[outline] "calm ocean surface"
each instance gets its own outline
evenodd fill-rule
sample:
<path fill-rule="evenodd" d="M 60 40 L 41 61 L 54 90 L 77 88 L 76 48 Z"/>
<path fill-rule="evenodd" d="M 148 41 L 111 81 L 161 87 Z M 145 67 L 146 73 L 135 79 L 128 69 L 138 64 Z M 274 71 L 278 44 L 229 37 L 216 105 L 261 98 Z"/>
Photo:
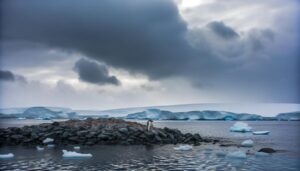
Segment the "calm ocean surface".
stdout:
<path fill-rule="evenodd" d="M 270 135 L 265 135 L 255 136 L 249 133 L 235 133 L 229 132 L 229 127 L 236 123 L 229 121 L 155 121 L 153 126 L 176 128 L 184 132 L 199 133 L 203 136 L 226 138 L 236 143 L 239 143 L 247 139 L 252 139 L 254 142 L 254 147 L 250 148 L 226 147 L 219 147 L 218 145 L 204 144 L 197 146 L 191 151 L 174 151 L 174 145 L 152 146 L 82 146 L 80 151 L 83 153 L 92 153 L 94 157 L 87 159 L 63 159 L 61 146 L 50 149 L 46 149 L 43 151 L 38 151 L 34 148 L 26 147 L 0 147 L 0 154 L 11 152 L 15 154 L 14 159 L 0 159 L 0 170 L 225 170 L 251 170 L 255 171 L 260 170 L 266 170 L 279 171 L 292 170 L 296 171 L 300 170 L 300 138 L 299 134 L 300 128 L 300 122 L 256 121 L 246 122 L 255 130 L 266 130 L 271 131 Z M 216 151 L 221 150 L 230 152 L 238 150 L 249 150 L 254 152 L 262 147 L 270 147 L 281 151 L 269 156 L 262 156 L 248 155 L 247 159 L 232 159 L 225 157 L 220 157 L 216 156 Z M 24 125 L 37 124 L 51 121 L 29 120 L 0 120 L 0 127 L 22 126 Z M 73 146 L 68 146 L 63 148 L 71 150 Z"/>

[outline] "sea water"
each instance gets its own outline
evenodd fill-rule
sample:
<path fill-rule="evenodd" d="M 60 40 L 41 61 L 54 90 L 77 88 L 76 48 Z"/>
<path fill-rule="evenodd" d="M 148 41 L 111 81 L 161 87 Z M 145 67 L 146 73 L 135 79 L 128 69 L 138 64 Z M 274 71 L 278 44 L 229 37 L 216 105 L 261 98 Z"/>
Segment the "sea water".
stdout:
<path fill-rule="evenodd" d="M 82 146 L 79 152 L 84 153 L 91 153 L 93 157 L 85 159 L 66 159 L 62 157 L 62 149 L 73 150 L 73 146 L 59 147 L 37 151 L 35 147 L 10 146 L 0 147 L 0 154 L 9 153 L 14 153 L 14 158 L 0 160 L 0 170 L 99 170 L 227 170 L 254 170 L 252 171 L 265 170 L 279 171 L 286 170 L 300 170 L 300 139 L 299 135 L 300 127 L 300 122 L 274 121 L 256 121 L 246 122 L 255 130 L 267 130 L 272 132 L 268 135 L 253 135 L 250 133 L 239 133 L 229 132 L 229 128 L 236 122 L 228 121 L 154 121 L 154 126 L 159 127 L 166 127 L 179 129 L 183 132 L 199 133 L 200 135 L 210 137 L 219 137 L 233 142 L 238 144 L 247 139 L 252 139 L 254 142 L 254 147 L 250 148 L 239 148 L 235 146 L 227 147 L 222 147 L 208 143 L 193 147 L 191 151 L 178 151 L 174 150 L 175 145 L 162 145 L 148 146 L 138 145 L 124 146 L 120 145 Z M 221 150 L 227 153 L 241 150 L 245 151 L 249 149 L 254 152 L 263 147 L 270 147 L 280 151 L 276 153 L 268 156 L 247 155 L 247 159 L 234 159 L 221 155 L 217 155 Z M 17 126 L 32 124 L 30 121 L 1 120 L 0 123 L 1 127 L 7 127 L 12 125 Z M 37 124 L 35 120 L 33 124 Z M 145 123 L 143 121 L 138 122 Z"/>

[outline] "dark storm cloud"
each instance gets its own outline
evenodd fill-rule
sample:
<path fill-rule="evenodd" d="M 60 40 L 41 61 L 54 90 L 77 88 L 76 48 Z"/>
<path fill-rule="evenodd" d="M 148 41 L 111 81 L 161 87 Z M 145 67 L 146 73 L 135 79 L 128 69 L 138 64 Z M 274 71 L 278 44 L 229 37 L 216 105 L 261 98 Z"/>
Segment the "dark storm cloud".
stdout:
<path fill-rule="evenodd" d="M 299 42 L 292 42 L 290 37 L 297 37 L 299 33 L 289 35 L 284 30 L 279 40 L 274 31 L 257 29 L 240 31 L 236 28 L 231 28 L 221 21 L 211 22 L 212 17 L 207 17 L 204 24 L 209 23 L 202 28 L 196 27 L 188 30 L 187 25 L 181 18 L 175 4 L 170 0 L 100 0 L 88 0 L 83 2 L 78 0 L 54 0 L 48 3 L 38 0 L 19 1 L 15 0 L 1 0 L 1 41 L 6 42 L 21 41 L 65 51 L 79 52 L 88 58 L 112 67 L 124 69 L 132 73 L 142 73 L 153 79 L 161 79 L 176 76 L 185 78 L 199 87 L 217 87 L 222 92 L 232 88 L 233 92 L 230 96 L 248 95 L 265 93 L 265 97 L 285 102 L 300 102 L 299 95 L 298 81 L 299 57 Z M 83 63 L 84 67 L 75 67 L 81 80 L 88 82 L 99 84 L 106 81 L 112 84 L 117 84 L 116 78 L 108 75 L 106 66 L 99 67 L 97 63 L 89 61 L 87 62 L 77 62 L 76 66 Z M 16 55 L 16 59 L 11 63 L 24 63 L 31 52 Z M 224 9 L 230 9 L 231 3 L 222 1 L 212 4 L 217 6 L 225 4 Z M 279 25 L 290 25 L 281 23 L 287 20 L 281 20 L 279 24 L 274 21 L 274 29 L 277 33 L 283 31 L 278 29 Z M 38 62 L 39 56 L 45 53 L 38 53 L 30 59 Z M 204 16 L 210 13 L 199 10 L 196 15 Z M 250 2 L 235 1 L 244 7 Z M 225 40 L 216 39 L 214 33 Z M 207 8 L 216 9 L 213 13 L 218 13 L 219 8 Z M 56 57 L 52 60 L 62 60 Z M 253 89 L 251 93 L 247 88 Z M 272 45 L 275 41 L 278 45 Z M 241 22 L 241 27 L 245 24 Z M 8 52 L 5 56 L 9 56 Z"/>
<path fill-rule="evenodd" d="M 101 85 L 106 84 L 110 84 L 119 85 L 120 83 L 118 79 L 114 76 L 110 76 L 107 68 L 104 64 L 100 64 L 93 61 L 88 60 L 83 58 L 83 59 L 78 60 L 75 64 L 74 69 L 78 74 L 79 75 L 79 79 L 81 80 L 89 83 Z"/>
<path fill-rule="evenodd" d="M 89 0 L 84 3 L 78 0 L 55 0 L 46 4 L 39 0 L 18 1 L 12 0 L 2 1 L 2 34 L 4 39 L 9 40 L 24 40 L 42 43 L 58 48 L 78 51 L 90 57 L 116 67 L 123 68 L 127 70 L 146 74 L 152 78 L 162 78 L 174 74 L 179 71 L 178 65 L 186 63 L 187 59 L 190 58 L 192 51 L 185 38 L 185 34 L 187 30 L 186 25 L 181 19 L 176 6 L 173 1 L 165 0 L 140 1 L 132 0 L 113 1 L 109 0 L 98 1 L 96 0 Z"/>
<path fill-rule="evenodd" d="M 4 70 L 0 70 L 0 81 L 13 81 L 11 82 L 15 81 L 26 82 L 26 81 L 25 77 L 18 75 L 17 75 L 10 71 Z"/>
<path fill-rule="evenodd" d="M 216 21 L 212 21 L 214 22 L 210 22 L 207 26 L 215 33 L 219 36 L 225 39 L 235 38 L 239 36 L 235 31 L 235 30 L 228 26 L 227 26 L 222 22 Z"/>
<path fill-rule="evenodd" d="M 0 70 L 0 81 L 14 81 L 15 79 L 15 77 L 13 73 L 9 71 L 6 71 Z"/>

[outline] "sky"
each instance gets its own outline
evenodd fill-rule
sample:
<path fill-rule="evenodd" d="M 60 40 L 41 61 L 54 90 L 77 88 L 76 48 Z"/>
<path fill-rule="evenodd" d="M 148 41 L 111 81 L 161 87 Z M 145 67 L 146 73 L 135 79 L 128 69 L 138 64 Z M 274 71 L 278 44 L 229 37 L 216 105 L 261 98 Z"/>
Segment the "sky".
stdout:
<path fill-rule="evenodd" d="M 225 0 L 102 0 L 91 0 L 81 1 L 77 0 L 51 1 L 29 0 L 25 1 L 11 0 L 1 0 L 0 37 L 0 108 L 39 106 L 57 106 L 78 109 L 89 109 L 98 110 L 144 106 L 157 106 L 177 104 L 206 103 L 300 103 L 300 28 L 300 2 L 296 0 Z"/>

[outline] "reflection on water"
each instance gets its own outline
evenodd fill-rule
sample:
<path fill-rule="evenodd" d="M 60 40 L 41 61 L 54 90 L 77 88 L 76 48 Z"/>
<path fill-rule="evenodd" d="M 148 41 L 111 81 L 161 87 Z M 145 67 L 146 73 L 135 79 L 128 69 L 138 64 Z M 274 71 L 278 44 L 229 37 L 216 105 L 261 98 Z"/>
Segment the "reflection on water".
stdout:
<path fill-rule="evenodd" d="M 247 159 L 230 159 L 226 157 L 220 157 L 215 154 L 220 149 L 227 151 L 246 150 L 249 148 L 227 147 L 223 147 L 207 144 L 195 147 L 192 151 L 174 151 L 174 145 L 154 146 L 82 146 L 79 152 L 86 153 L 92 153 L 94 157 L 86 159 L 64 159 L 62 156 L 62 149 L 72 150 L 72 146 L 60 147 L 38 151 L 33 147 L 4 147 L 0 148 L 0 153 L 6 153 L 11 152 L 15 154 L 15 158 L 12 159 L 0 160 L 0 170 L 95 170 L 227 170 L 270 170 L 274 171 L 279 170 L 300 170 L 299 137 L 298 135 L 300 122 L 248 122 L 254 129 L 261 130 L 270 130 L 271 134 L 267 136 L 254 136 L 250 134 L 229 133 L 228 128 L 235 122 L 178 122 L 155 122 L 155 126 L 162 127 L 166 126 L 179 129 L 185 132 L 199 133 L 208 136 L 226 137 L 238 142 L 250 138 L 254 140 L 255 146 L 249 149 L 254 152 L 261 147 L 271 147 L 286 150 L 269 156 L 261 157 L 253 155 L 248 155 Z"/>

